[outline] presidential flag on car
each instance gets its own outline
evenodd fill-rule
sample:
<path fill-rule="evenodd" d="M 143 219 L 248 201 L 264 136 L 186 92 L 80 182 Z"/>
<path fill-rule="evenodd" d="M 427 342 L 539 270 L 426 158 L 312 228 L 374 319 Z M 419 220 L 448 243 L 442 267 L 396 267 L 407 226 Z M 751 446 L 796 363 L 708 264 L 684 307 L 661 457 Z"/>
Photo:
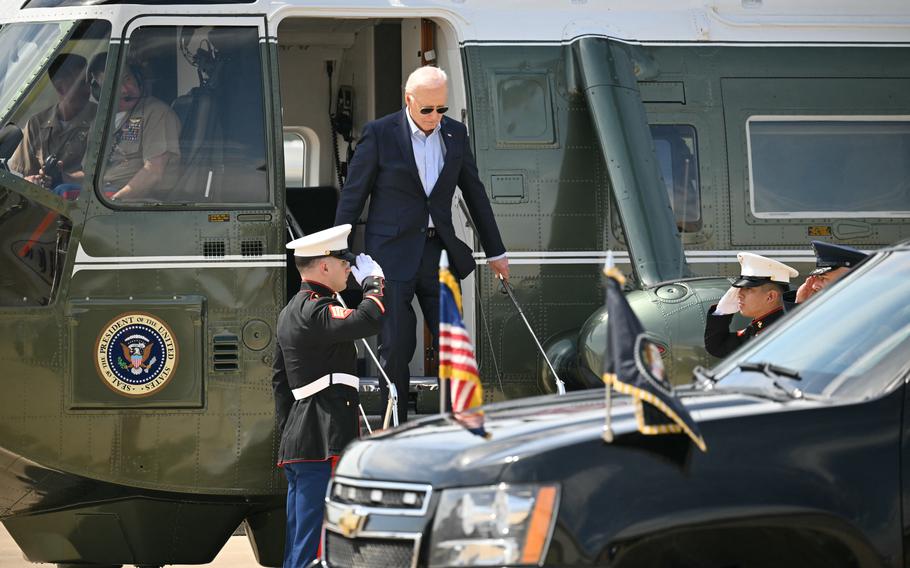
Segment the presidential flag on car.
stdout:
<path fill-rule="evenodd" d="M 634 398 L 637 427 L 642 434 L 651 435 L 685 433 L 703 453 L 707 449 L 697 424 L 673 393 L 672 386 L 667 379 L 659 345 L 650 338 L 628 303 L 622 289 L 625 279 L 612 262 L 612 254 L 608 254 L 604 272 L 607 277 L 606 304 L 608 315 L 607 346 L 603 376 L 607 401 L 607 412 L 604 439 L 609 442 L 613 440 L 610 425 L 612 389 Z"/>
<path fill-rule="evenodd" d="M 443 251 L 440 260 L 439 276 L 440 288 L 439 361 L 438 375 L 441 383 L 440 397 L 445 393 L 445 380 L 450 384 L 448 390 L 455 419 L 474 434 L 488 437 L 483 425 L 483 416 L 481 411 L 468 412 L 482 404 L 483 394 L 472 343 L 462 319 L 462 299 L 459 285 L 448 268 L 447 253 Z"/>

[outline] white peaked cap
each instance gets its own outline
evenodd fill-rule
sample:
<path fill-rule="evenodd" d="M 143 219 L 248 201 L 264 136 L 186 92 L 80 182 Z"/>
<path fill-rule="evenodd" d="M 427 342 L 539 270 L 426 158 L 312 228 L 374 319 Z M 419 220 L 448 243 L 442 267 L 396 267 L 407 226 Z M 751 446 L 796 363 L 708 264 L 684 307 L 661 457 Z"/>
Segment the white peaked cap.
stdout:
<path fill-rule="evenodd" d="M 287 244 L 285 248 L 294 250 L 294 256 L 301 257 L 318 257 L 327 256 L 334 252 L 348 251 L 348 237 L 353 227 L 349 224 L 344 224 L 310 234 L 295 240 Z"/>
<path fill-rule="evenodd" d="M 741 278 L 751 277 L 758 278 L 767 278 L 775 282 L 785 284 L 789 284 L 791 278 L 795 278 L 799 275 L 798 271 L 791 267 L 779 261 L 748 252 L 742 252 L 736 255 L 741 265 Z"/>

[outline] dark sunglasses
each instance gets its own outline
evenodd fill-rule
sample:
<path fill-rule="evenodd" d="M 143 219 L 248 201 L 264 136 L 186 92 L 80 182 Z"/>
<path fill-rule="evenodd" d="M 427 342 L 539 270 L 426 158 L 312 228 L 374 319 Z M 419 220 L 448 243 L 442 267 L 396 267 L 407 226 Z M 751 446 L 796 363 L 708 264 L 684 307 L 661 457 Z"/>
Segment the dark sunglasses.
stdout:
<path fill-rule="evenodd" d="M 449 110 L 449 106 L 438 106 L 436 107 L 421 107 L 419 110 L 420 114 L 427 115 L 431 114 L 434 110 L 440 114 L 445 114 Z"/>

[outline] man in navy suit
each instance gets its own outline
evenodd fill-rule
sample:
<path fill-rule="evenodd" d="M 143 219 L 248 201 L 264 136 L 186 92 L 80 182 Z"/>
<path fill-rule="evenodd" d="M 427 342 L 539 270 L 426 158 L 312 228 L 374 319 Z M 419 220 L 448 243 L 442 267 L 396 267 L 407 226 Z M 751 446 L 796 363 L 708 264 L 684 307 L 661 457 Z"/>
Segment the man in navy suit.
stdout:
<path fill-rule="evenodd" d="M 456 237 L 451 212 L 455 187 L 459 187 L 469 210 L 489 264 L 495 275 L 508 279 L 509 273 L 508 258 L 483 184 L 480 180 L 464 124 L 446 117 L 447 79 L 443 71 L 434 67 L 420 67 L 409 76 L 405 89 L 405 109 L 368 123 L 364 128 L 348 171 L 336 215 L 335 224 L 356 223 L 364 207 L 367 197 L 371 198 L 365 232 L 365 250 L 384 268 L 387 313 L 382 327 L 380 352 L 385 368 L 401 396 L 398 412 L 399 422 L 407 420 L 408 366 L 416 347 L 416 319 L 411 303 L 415 295 L 434 338 L 434 346 L 438 346 L 439 300 L 438 266 L 441 250 L 447 250 L 451 270 L 457 278 L 464 279 L 475 267 L 471 249 Z M 381 380 L 384 405 L 389 393 Z"/>

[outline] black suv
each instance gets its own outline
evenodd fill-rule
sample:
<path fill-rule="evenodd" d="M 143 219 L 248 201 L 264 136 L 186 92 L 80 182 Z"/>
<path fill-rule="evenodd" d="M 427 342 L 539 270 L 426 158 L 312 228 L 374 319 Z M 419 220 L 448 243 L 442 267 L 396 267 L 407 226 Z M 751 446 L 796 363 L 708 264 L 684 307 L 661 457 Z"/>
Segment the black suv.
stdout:
<path fill-rule="evenodd" d="M 327 497 L 324 551 L 327 565 L 387 568 L 536 565 L 719 567 L 784 566 L 904 566 L 910 527 L 910 415 L 906 412 L 910 371 L 910 242 L 877 253 L 818 298 L 791 312 L 785 319 L 676 394 L 699 425 L 708 449 L 703 454 L 684 435 L 640 435 L 631 399 L 614 395 L 612 413 L 613 443 L 604 443 L 605 391 L 594 390 L 519 400 L 483 407 L 489 439 L 472 434 L 450 416 L 430 417 L 352 444 L 341 459 Z"/>

